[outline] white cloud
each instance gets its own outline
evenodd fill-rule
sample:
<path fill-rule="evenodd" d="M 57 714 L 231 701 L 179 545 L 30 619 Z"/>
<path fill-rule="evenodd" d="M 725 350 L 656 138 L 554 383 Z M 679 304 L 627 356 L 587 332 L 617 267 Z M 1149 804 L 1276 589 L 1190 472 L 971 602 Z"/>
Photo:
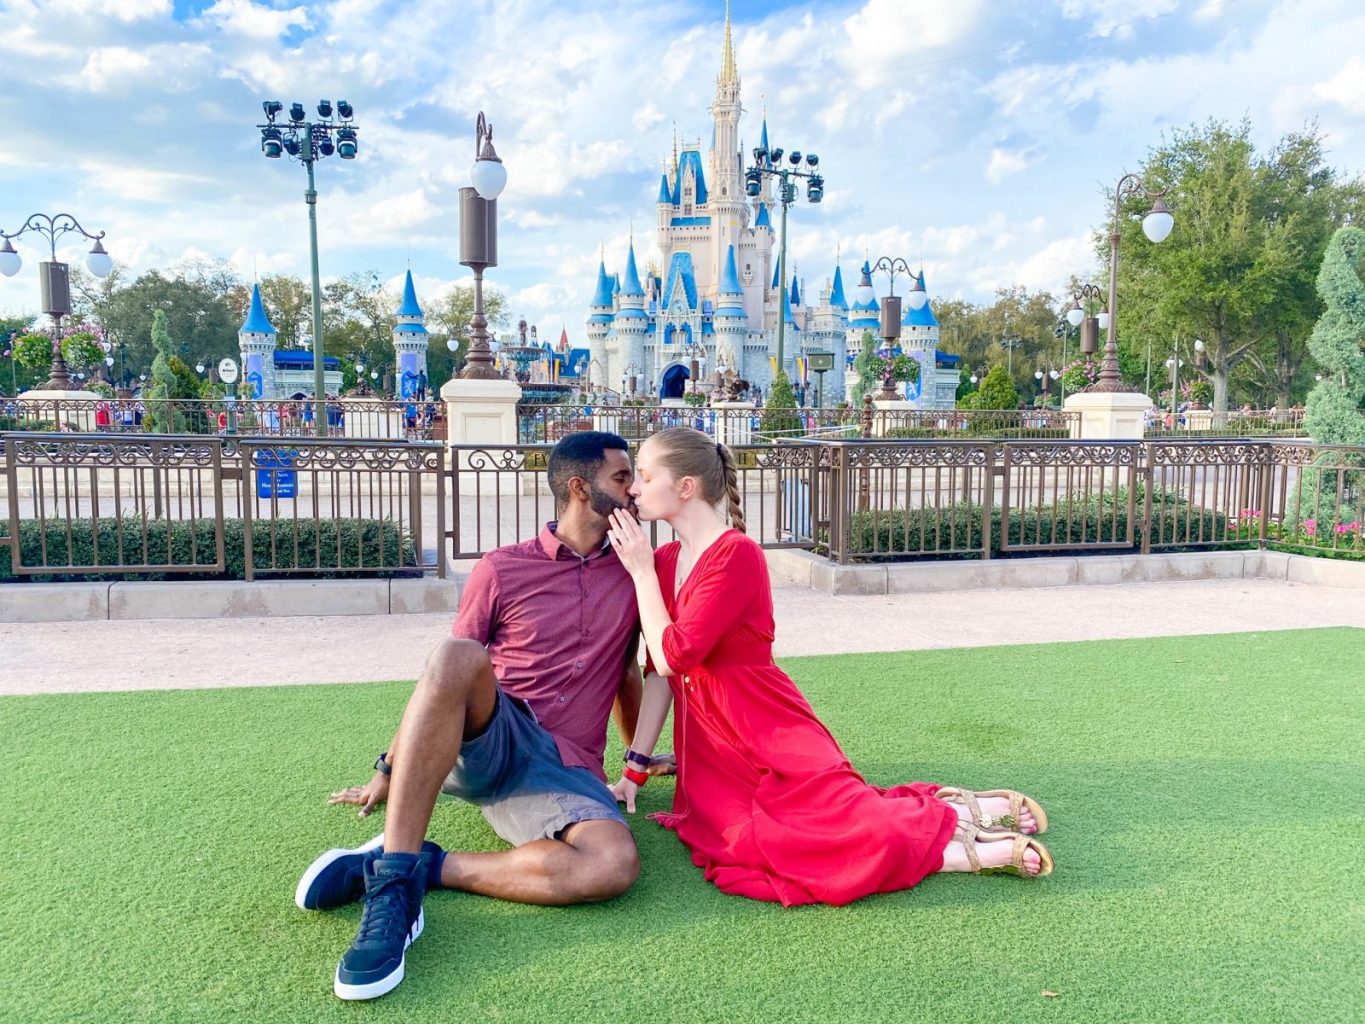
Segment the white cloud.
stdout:
<path fill-rule="evenodd" d="M 1330 78 L 1319 83 L 1313 87 L 1313 94 L 1317 97 L 1337 104 L 1353 115 L 1365 115 L 1365 62 L 1358 55 L 1352 57 Z"/>
<path fill-rule="evenodd" d="M 980 0 L 957 0 L 951 4 L 930 0 L 867 0 L 866 4 L 842 23 L 847 40 L 842 53 L 845 63 L 865 88 L 883 82 L 897 73 L 905 60 L 915 54 L 942 47 L 959 39 L 975 24 L 982 5 Z"/>
<path fill-rule="evenodd" d="M 202 17 L 207 21 L 215 23 L 225 33 L 260 40 L 276 39 L 293 27 L 308 28 L 310 24 L 308 9 L 303 5 L 282 9 L 260 5 L 249 0 L 218 0 L 212 6 L 204 11 Z"/>
<path fill-rule="evenodd" d="M 1065 18 L 1081 20 L 1091 20 L 1093 34 L 1104 37 L 1115 35 L 1123 39 L 1131 35 L 1134 23 L 1167 15 L 1179 8 L 1179 0 L 1062 0 L 1061 11 Z"/>
<path fill-rule="evenodd" d="M 1006 150 L 997 147 L 992 149 L 985 172 L 985 176 L 991 184 L 998 185 L 1006 178 L 1024 170 L 1037 161 L 1024 153 Z"/>
<path fill-rule="evenodd" d="M 56 13 L 77 18 L 102 17 L 113 18 L 121 22 L 135 22 L 169 14 L 172 8 L 171 0 L 49 0 L 47 6 Z"/>
<path fill-rule="evenodd" d="M 151 65 L 149 58 L 143 53 L 124 47 L 106 47 L 92 51 L 78 77 L 79 85 L 92 92 L 107 89 L 121 79 L 138 76 L 147 72 Z"/>

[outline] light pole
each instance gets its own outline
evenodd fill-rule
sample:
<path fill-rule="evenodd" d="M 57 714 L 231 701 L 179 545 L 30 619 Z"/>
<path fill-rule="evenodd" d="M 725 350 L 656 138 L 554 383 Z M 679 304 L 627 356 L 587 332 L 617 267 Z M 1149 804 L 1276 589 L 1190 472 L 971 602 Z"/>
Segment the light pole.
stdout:
<path fill-rule="evenodd" d="M 1166 366 L 1170 372 L 1171 382 L 1171 394 L 1172 428 L 1177 424 L 1178 412 L 1178 394 L 1179 370 L 1184 364 L 1179 352 L 1179 341 L 1177 338 L 1173 344 L 1173 352 L 1172 357 L 1166 360 Z M 1201 359 L 1205 343 L 1200 339 L 1195 339 L 1194 346 L 1197 361 Z"/>
<path fill-rule="evenodd" d="M 804 159 L 808 170 L 799 170 L 803 158 L 799 151 L 793 151 L 788 158 L 791 167 L 783 167 L 781 163 L 784 151 L 781 147 L 766 148 L 757 146 L 753 151 L 755 163 L 746 173 L 746 194 L 753 199 L 760 196 L 764 179 L 775 179 L 778 184 L 778 200 L 781 205 L 781 233 L 779 255 L 779 283 L 782 290 L 779 295 L 776 340 L 776 359 L 778 373 L 784 372 L 784 350 L 785 312 L 782 297 L 788 286 L 786 278 L 787 221 L 788 209 L 797 199 L 797 187 L 792 178 L 807 178 L 807 200 L 812 204 L 819 204 L 823 198 L 824 178 L 815 170 L 820 162 L 817 154 L 807 153 Z"/>
<path fill-rule="evenodd" d="M 460 188 L 460 263 L 471 268 L 475 276 L 474 310 L 471 322 L 470 342 L 465 367 L 460 376 L 464 379 L 499 379 L 500 375 L 494 366 L 494 355 L 490 344 L 483 304 L 483 274 L 486 268 L 497 265 L 497 199 L 506 184 L 507 172 L 493 145 L 493 130 L 481 110 L 476 119 L 476 158 L 471 171 L 473 186 Z"/>
<path fill-rule="evenodd" d="M 61 351 L 61 317 L 71 314 L 69 265 L 56 259 L 56 240 L 69 232 L 77 232 L 94 243 L 87 257 L 87 267 L 97 278 L 105 278 L 112 270 L 112 261 L 102 245 L 103 231 L 93 234 L 85 230 L 72 215 L 64 213 L 53 216 L 36 213 L 30 215 L 18 231 L 11 233 L 0 231 L 0 273 L 12 278 L 20 269 L 23 261 L 10 241 L 30 231 L 36 231 L 49 241 L 50 261 L 39 262 L 40 292 L 43 312 L 53 319 L 54 325 L 52 366 L 49 378 L 40 390 L 64 391 L 71 387 L 71 377 Z"/>
<path fill-rule="evenodd" d="M 304 165 L 307 173 L 305 200 L 308 204 L 312 298 L 315 423 L 317 436 L 327 437 L 324 344 L 317 234 L 316 195 L 314 165 L 320 159 L 335 154 L 346 161 L 354 159 L 358 151 L 357 128 L 353 123 L 354 111 L 349 101 L 339 100 L 335 105 L 324 99 L 317 104 L 318 120 L 310 122 L 302 103 L 293 103 L 289 110 L 289 121 L 276 123 L 284 105 L 278 100 L 264 101 L 263 108 L 268 123 L 260 125 L 262 153 L 268 158 L 277 159 L 286 154 Z"/>
<path fill-rule="evenodd" d="M 915 282 L 906 300 L 912 309 L 922 309 L 928 301 L 922 273 L 913 274 L 904 258 L 882 256 L 863 273 L 857 292 L 857 301 L 863 305 L 870 305 L 875 296 L 870 275 L 878 271 L 886 271 L 890 280 L 889 294 L 882 300 L 880 330 L 887 353 L 883 373 L 881 399 L 894 400 L 898 397 L 895 388 L 895 350 L 901 327 L 901 298 L 894 293 L 895 278 L 899 272 L 912 276 Z"/>
<path fill-rule="evenodd" d="M 691 385 L 691 390 L 695 395 L 697 388 L 697 382 L 705 372 L 707 360 L 704 349 L 695 342 L 690 342 L 685 352 L 689 359 L 689 370 Z"/>
<path fill-rule="evenodd" d="M 1143 218 L 1142 226 L 1144 233 L 1151 242 L 1158 244 L 1168 237 L 1174 225 L 1174 218 L 1164 202 L 1165 190 L 1154 191 L 1148 188 L 1137 174 L 1129 173 L 1121 177 L 1116 188 L 1113 220 L 1110 238 L 1111 244 L 1110 272 L 1108 306 L 1109 318 L 1107 335 L 1099 380 L 1087 388 L 1086 392 L 1128 392 L 1132 390 L 1123 384 L 1120 376 L 1116 338 L 1117 312 L 1117 272 L 1120 242 L 1119 223 L 1124 198 L 1138 193 L 1153 201 L 1153 206 Z"/>
<path fill-rule="evenodd" d="M 1073 304 L 1066 313 L 1066 322 L 1072 327 L 1079 328 L 1079 346 L 1081 355 L 1089 361 L 1097 351 L 1099 331 L 1108 327 L 1110 322 L 1110 314 L 1103 304 L 1097 313 L 1088 316 L 1088 308 L 1096 302 L 1103 303 L 1103 294 L 1100 288 L 1092 283 L 1083 283 L 1072 291 Z M 1063 369 L 1066 364 L 1066 337 L 1063 333 Z M 1065 386 L 1063 382 L 1061 400 L 1065 401 Z"/>

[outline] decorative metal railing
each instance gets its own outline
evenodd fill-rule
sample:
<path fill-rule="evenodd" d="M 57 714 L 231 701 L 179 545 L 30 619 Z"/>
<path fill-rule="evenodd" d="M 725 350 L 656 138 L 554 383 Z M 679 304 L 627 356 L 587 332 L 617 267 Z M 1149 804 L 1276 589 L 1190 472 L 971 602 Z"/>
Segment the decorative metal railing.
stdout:
<path fill-rule="evenodd" d="M 439 539 L 445 532 L 443 449 L 440 444 L 256 437 L 118 436 L 17 433 L 4 435 L 0 488 L 7 512 L 0 541 L 0 578 L 226 575 L 247 579 L 282 574 L 317 576 L 446 572 Z"/>
<path fill-rule="evenodd" d="M 176 399 L 163 401 L 139 398 L 92 398 L 39 400 L 21 398 L 0 401 L 0 430 L 71 433 L 225 436 L 317 437 L 315 404 L 305 400 Z M 327 437 L 363 440 L 439 440 L 445 438 L 444 403 L 435 400 L 402 402 L 385 399 L 347 397 L 326 403 Z"/>
<path fill-rule="evenodd" d="M 546 475 L 550 445 L 469 445 L 256 436 L 122 435 L 19 432 L 0 435 L 0 578 L 226 575 L 250 579 L 279 574 L 324 575 L 417 572 L 445 574 L 448 559 L 473 559 L 491 548 L 531 538 L 556 514 Z M 1270 547 L 1344 557 L 1365 557 L 1365 447 L 1321 446 L 1252 439 L 1168 439 L 1126 442 L 1055 440 L 834 438 L 734 444 L 747 531 L 766 547 L 807 547 L 840 562 Z M 672 538 L 660 525 L 656 542 Z"/>

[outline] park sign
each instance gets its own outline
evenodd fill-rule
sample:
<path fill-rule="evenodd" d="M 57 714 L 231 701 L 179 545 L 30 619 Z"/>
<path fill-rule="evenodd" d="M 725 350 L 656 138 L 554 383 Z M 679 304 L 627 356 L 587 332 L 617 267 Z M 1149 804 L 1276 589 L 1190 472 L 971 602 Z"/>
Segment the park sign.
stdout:
<path fill-rule="evenodd" d="M 225 384 L 232 384 L 237 380 L 238 374 L 238 365 L 230 358 L 224 357 L 218 365 L 218 376 Z"/>

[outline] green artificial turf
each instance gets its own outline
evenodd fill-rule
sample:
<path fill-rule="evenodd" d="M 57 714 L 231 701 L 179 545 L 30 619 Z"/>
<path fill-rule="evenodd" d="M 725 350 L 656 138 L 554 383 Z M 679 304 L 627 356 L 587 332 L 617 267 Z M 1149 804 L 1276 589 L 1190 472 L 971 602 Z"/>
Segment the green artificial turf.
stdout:
<path fill-rule="evenodd" d="M 342 1004 L 330 993 L 334 962 L 353 938 L 360 908 L 305 914 L 291 902 L 297 875 L 319 851 L 368 839 L 383 823 L 325 803 L 327 791 L 366 779 L 402 708 L 411 685 L 386 684 L 47 696 L 0 699 L 6 794 L 0 802 L 0 1021 L 276 1021 L 791 1022 L 893 1021 L 1242 1022 L 1359 1021 L 1365 1014 L 1364 825 L 1365 631 L 1326 630 L 794 659 L 785 663 L 860 769 L 879 785 L 920 778 L 979 787 L 1010 784 L 1038 796 L 1049 810 L 1056 874 L 1040 882 L 958 875 L 929 877 L 919 888 L 839 908 L 786 909 L 723 895 L 706 883 L 676 839 L 642 817 L 669 804 L 671 782 L 652 782 L 634 823 L 645 866 L 635 889 L 612 904 L 562 909 L 516 906 L 452 892 L 426 899 L 426 931 L 409 954 L 407 981 L 375 1004 Z M 430 834 L 447 846 L 492 849 L 500 845 L 473 808 L 442 801 Z"/>

